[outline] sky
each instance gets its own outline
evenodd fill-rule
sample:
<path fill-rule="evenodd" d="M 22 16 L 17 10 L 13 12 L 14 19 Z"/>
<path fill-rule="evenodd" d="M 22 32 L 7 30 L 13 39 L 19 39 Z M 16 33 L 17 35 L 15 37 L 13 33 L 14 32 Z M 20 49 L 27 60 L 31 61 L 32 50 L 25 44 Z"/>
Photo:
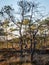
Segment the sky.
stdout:
<path fill-rule="evenodd" d="M 38 5 L 42 7 L 39 8 L 39 10 L 42 14 L 42 12 L 44 13 L 41 15 L 44 15 L 44 19 L 49 16 L 49 0 L 27 0 L 30 1 L 34 1 L 40 4 Z M 5 5 L 9 5 L 13 7 L 15 10 L 15 12 L 18 12 L 18 8 L 17 10 L 18 6 L 18 1 L 21 1 L 19 0 L 0 0 L 0 11 L 1 9 L 1 8 L 5 6 Z M 19 18 L 21 17 L 15 14 L 15 16 L 16 19 Z M 38 17 L 39 19 L 39 14 L 36 15 L 38 16 L 34 15 L 37 17 L 34 18 L 37 18 Z M 42 11 L 40 11 L 40 10 L 41 10 Z M 42 17 L 42 19 L 43 19 L 43 18 Z"/>
<path fill-rule="evenodd" d="M 0 0 L 0 10 L 3 6 L 5 6 L 5 5 L 11 5 L 15 10 L 17 10 L 17 1 L 19 1 L 19 0 Z M 40 3 L 40 5 L 45 7 L 45 11 L 46 13 L 49 13 L 49 0 L 34 0 L 34 1 L 36 1 Z M 31 0 L 30 0 L 31 1 Z M 33 0 L 32 0 L 33 1 Z"/>
<path fill-rule="evenodd" d="M 16 12 L 17 10 L 17 2 L 20 0 L 0 0 L 0 11 L 2 7 L 6 5 L 11 5 L 15 10 Z M 39 2 L 41 7 L 42 5 L 44 8 L 44 15 L 45 13 L 48 14 L 49 17 L 49 0 L 34 0 L 36 2 Z M 29 1 L 34 1 L 33 0 L 32 0 Z"/>

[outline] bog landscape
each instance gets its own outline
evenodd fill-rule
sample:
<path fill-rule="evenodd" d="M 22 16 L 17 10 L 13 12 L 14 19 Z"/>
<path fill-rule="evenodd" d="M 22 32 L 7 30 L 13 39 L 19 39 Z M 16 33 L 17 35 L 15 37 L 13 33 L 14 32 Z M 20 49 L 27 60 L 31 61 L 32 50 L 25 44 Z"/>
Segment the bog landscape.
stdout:
<path fill-rule="evenodd" d="M 49 15 L 48 10 L 47 12 L 45 7 L 47 5 L 44 6 L 37 1 L 35 0 L 36 1 L 30 0 L 10 0 L 12 1 L 8 0 L 9 1 L 5 0 L 1 0 L 3 1 L 0 0 L 0 6 L 1 6 L 0 9 L 0 65 L 49 65 Z M 42 2 L 41 3 L 43 3 L 43 2 L 44 1 L 44 3 L 49 3 L 48 0 L 47 1 L 47 2 L 45 1 L 44 0 L 42 1 L 43 0 L 41 0 Z M 48 6 L 47 7 L 48 9 Z"/>

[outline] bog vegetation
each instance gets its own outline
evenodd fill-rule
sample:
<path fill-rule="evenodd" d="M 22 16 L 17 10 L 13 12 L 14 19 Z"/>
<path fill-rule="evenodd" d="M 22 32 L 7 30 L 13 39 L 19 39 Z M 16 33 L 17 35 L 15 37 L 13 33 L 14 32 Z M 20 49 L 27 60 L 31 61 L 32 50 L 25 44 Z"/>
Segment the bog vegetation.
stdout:
<path fill-rule="evenodd" d="M 33 49 L 35 51 L 37 49 L 45 49 L 43 50 L 48 49 L 49 49 L 49 17 L 43 19 L 44 15 L 40 13 L 40 10 L 39 12 L 40 9 L 38 10 L 39 5 L 37 3 L 25 1 L 19 1 L 18 4 L 18 11 L 16 14 L 15 11 L 16 10 L 12 9 L 14 8 L 8 5 L 5 5 L 5 6 L 1 8 L 0 13 L 0 49 L 5 48 L 15 48 L 17 50 L 21 50 L 21 57 L 23 54 L 22 50 L 23 51 L 25 49 L 27 49 L 31 51 L 31 60 L 33 60 L 32 56 L 33 58 L 33 52 L 34 54 Z"/>

